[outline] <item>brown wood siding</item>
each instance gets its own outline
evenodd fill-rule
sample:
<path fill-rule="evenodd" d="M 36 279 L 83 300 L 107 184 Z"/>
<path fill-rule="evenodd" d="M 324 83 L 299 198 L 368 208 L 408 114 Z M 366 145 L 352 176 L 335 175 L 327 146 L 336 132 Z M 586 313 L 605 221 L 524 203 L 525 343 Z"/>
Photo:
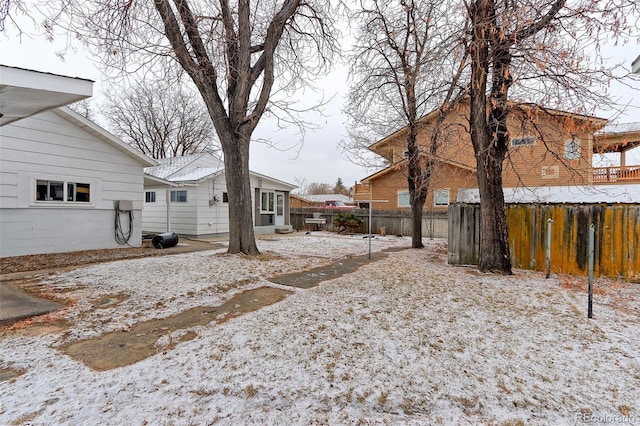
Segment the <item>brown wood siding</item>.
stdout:
<path fill-rule="evenodd" d="M 531 136 L 535 138 L 535 143 L 518 146 L 511 146 L 503 170 L 503 187 L 586 185 L 592 183 L 593 124 L 588 121 L 573 117 L 567 114 L 548 114 L 541 110 L 525 110 L 514 112 L 507 122 L 511 139 Z M 452 182 L 438 182 L 434 187 L 451 188 L 457 195 L 457 188 L 477 188 L 476 182 L 460 179 L 461 174 L 471 174 L 464 168 L 475 169 L 475 158 L 468 130 L 468 108 L 464 105 L 448 115 L 444 122 L 440 144 L 437 156 L 458 165 L 461 171 L 452 175 L 450 170 L 443 176 L 451 176 Z M 406 179 L 403 171 L 393 170 L 369 180 L 373 188 L 372 199 L 390 199 L 390 206 L 397 207 L 397 191 L 407 189 Z M 406 149 L 406 142 L 402 131 L 396 137 L 376 146 L 373 150 L 396 163 L 403 160 L 402 155 Z M 422 146 L 428 145 L 433 127 L 433 122 L 423 122 L 417 137 L 418 144 Z M 573 138 L 580 143 L 579 157 L 574 159 L 566 159 L 565 143 Z M 426 203 L 432 206 L 432 200 Z"/>
<path fill-rule="evenodd" d="M 455 202 L 459 189 L 463 188 L 478 187 L 475 178 L 475 174 L 470 171 L 444 163 L 440 163 L 435 169 L 431 181 L 430 188 L 424 208 L 426 210 L 441 210 L 446 211 L 446 206 L 434 206 L 433 195 L 434 191 L 440 189 L 446 189 L 450 191 L 449 198 L 450 203 Z M 400 209 L 405 208 L 409 211 L 410 207 L 398 207 L 398 191 L 408 191 L 408 185 L 405 169 L 398 169 L 389 172 L 381 176 L 370 183 L 371 192 L 370 199 L 377 200 L 388 200 L 388 203 L 374 203 L 374 209 Z M 369 199 L 369 194 L 356 194 L 354 197 L 355 201 Z"/>

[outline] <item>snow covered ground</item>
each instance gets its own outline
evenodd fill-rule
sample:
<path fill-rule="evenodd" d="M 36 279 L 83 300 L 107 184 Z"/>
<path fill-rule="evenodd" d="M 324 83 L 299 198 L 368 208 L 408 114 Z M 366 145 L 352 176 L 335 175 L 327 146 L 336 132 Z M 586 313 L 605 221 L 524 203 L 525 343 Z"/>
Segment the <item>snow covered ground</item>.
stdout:
<path fill-rule="evenodd" d="M 593 319 L 587 319 L 584 280 L 567 277 L 544 278 L 540 273 L 517 270 L 510 278 L 478 273 L 475 269 L 447 266 L 443 240 L 424 240 L 427 249 L 397 251 L 354 272 L 307 290 L 297 290 L 283 301 L 220 324 L 192 327 L 197 337 L 137 363 L 108 371 L 96 372 L 58 351 L 60 345 L 128 327 L 137 322 L 168 316 L 195 306 L 218 305 L 240 291 L 261 286 L 285 287 L 269 283 L 268 277 L 324 265 L 343 257 L 367 252 L 368 242 L 360 238 L 318 233 L 310 235 L 279 236 L 258 241 L 261 259 L 225 255 L 224 250 L 105 263 L 51 276 L 43 287 L 75 302 L 57 316 L 70 322 L 69 329 L 36 335 L 24 327 L 0 331 L 0 368 L 25 371 L 22 375 L 0 383 L 0 424 L 140 425 L 261 424 L 640 424 L 640 285 L 598 280 Z M 373 250 L 410 245 L 409 238 L 382 237 L 372 241 Z M 122 299 L 120 303 L 97 310 L 95 302 L 109 295 Z"/>

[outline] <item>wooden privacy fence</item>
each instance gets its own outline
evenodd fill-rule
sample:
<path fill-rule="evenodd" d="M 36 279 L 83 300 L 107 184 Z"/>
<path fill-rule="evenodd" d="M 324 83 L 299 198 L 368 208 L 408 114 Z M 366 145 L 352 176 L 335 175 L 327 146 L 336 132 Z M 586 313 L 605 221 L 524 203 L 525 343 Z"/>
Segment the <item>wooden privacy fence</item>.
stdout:
<path fill-rule="evenodd" d="M 384 226 L 386 235 L 400 235 L 407 236 L 411 235 L 411 212 L 407 210 L 372 210 L 372 233 L 379 234 Z M 341 212 L 329 209 L 307 208 L 290 208 L 290 218 L 293 228 L 297 230 L 304 230 L 310 227 L 304 223 L 304 219 L 313 217 L 314 212 L 320 213 L 320 217 L 326 219 L 326 229 L 330 231 L 337 231 L 338 229 L 333 224 L 333 219 L 334 215 Z M 423 214 L 422 225 L 423 237 L 432 238 L 446 238 L 448 225 L 447 212 L 426 212 Z M 367 233 L 368 229 L 369 213 L 368 209 L 357 209 L 352 212 L 358 217 L 364 221 L 363 225 L 359 228 L 355 229 L 354 232 L 361 233 Z M 321 229 L 325 229 L 324 225 Z"/>
<path fill-rule="evenodd" d="M 586 275 L 588 267 L 588 241 L 590 223 L 594 224 L 595 240 L 594 273 L 599 276 L 622 277 L 633 279 L 640 279 L 640 204 L 513 204 L 506 207 L 511 257 L 513 267 L 545 271 L 546 263 L 546 232 L 548 219 L 552 219 L 551 238 L 551 272 L 579 275 Z M 448 260 L 450 264 L 478 264 L 480 233 L 480 204 L 454 204 L 449 206 L 449 237 Z"/>

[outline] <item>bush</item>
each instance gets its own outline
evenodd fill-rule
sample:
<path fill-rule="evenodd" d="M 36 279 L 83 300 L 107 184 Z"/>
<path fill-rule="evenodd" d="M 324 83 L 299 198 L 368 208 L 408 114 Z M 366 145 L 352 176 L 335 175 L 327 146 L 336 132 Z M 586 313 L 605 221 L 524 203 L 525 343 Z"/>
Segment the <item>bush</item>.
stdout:
<path fill-rule="evenodd" d="M 361 226 L 364 222 L 363 220 L 356 216 L 352 213 L 339 213 L 334 216 L 333 221 L 334 225 L 338 227 L 338 232 L 341 233 L 345 232 L 348 228 L 352 230 Z"/>

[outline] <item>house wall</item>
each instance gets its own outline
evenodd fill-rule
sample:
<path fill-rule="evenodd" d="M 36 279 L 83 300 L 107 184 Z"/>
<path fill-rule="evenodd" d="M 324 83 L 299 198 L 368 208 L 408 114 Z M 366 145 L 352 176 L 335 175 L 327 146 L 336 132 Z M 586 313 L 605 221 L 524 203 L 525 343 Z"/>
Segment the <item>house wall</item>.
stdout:
<path fill-rule="evenodd" d="M 435 206 L 434 201 L 434 191 L 441 189 L 445 189 L 449 190 L 449 202 L 454 202 L 457 196 L 458 190 L 462 188 L 477 187 L 474 173 L 464 169 L 441 163 L 434 170 L 430 184 L 431 188 L 428 193 L 427 199 L 423 210 L 446 211 L 448 206 Z M 403 209 L 410 210 L 410 207 L 402 207 L 398 206 L 398 191 L 408 191 L 407 177 L 403 169 L 391 171 L 382 175 L 378 178 L 370 181 L 371 195 L 366 194 L 365 198 L 361 198 L 361 200 L 369 199 L 369 195 L 373 200 L 388 200 L 388 203 L 373 203 L 373 209 Z M 357 203 L 358 198 L 356 194 L 354 198 Z"/>
<path fill-rule="evenodd" d="M 167 224 L 167 207 L 166 203 L 167 193 L 167 186 L 156 186 L 154 187 L 145 187 L 144 192 L 155 192 L 155 202 L 145 202 L 144 193 L 143 196 L 142 229 L 146 233 L 162 233 L 168 231 Z"/>
<path fill-rule="evenodd" d="M 60 114 L 52 110 L 0 127 L 0 257 L 42 253 L 65 252 L 79 250 L 123 247 L 116 242 L 114 235 L 115 200 L 129 200 L 133 202 L 134 223 L 132 236 L 128 243 L 132 246 L 141 246 L 141 218 L 143 183 L 142 164 L 121 150 L 67 120 Z M 90 203 L 80 203 L 36 201 L 36 179 L 68 181 L 91 184 Z M 128 215 L 121 215 L 123 228 L 128 229 Z"/>
<path fill-rule="evenodd" d="M 187 203 L 170 203 L 171 231 L 185 236 L 220 236 L 229 234 L 229 205 L 223 201 L 223 193 L 227 191 L 225 176 L 223 173 L 212 178 L 196 183 L 190 183 L 184 182 L 182 186 L 171 188 L 171 190 L 187 190 Z M 271 180 L 252 176 L 251 181 L 252 205 L 252 220 L 256 227 L 256 234 L 275 232 L 275 214 L 260 214 L 260 191 L 264 190 L 284 192 L 285 198 L 285 225 L 290 225 L 289 208 L 290 208 L 288 187 Z M 156 191 L 156 203 L 144 203 L 143 231 L 152 233 L 167 232 L 166 219 L 167 215 L 166 198 L 166 186 L 148 187 L 144 191 Z M 269 220 L 270 215 L 274 220 Z"/>
<path fill-rule="evenodd" d="M 507 122 L 511 139 L 533 136 L 537 139 L 532 145 L 510 146 L 503 170 L 503 187 L 579 185 L 586 185 L 592 183 L 593 128 L 591 123 L 573 118 L 566 114 L 551 115 L 541 111 L 532 110 L 514 111 Z M 459 107 L 447 116 L 442 127 L 437 156 L 474 170 L 476 166 L 473 148 L 468 130 L 468 107 Z M 399 132 L 392 138 L 372 147 L 374 151 L 394 163 L 401 161 L 406 150 L 406 132 Z M 433 128 L 432 120 L 423 123 L 417 137 L 418 146 L 428 146 Z M 565 142 L 573 138 L 580 142 L 579 156 L 575 159 L 566 159 Z"/>
<path fill-rule="evenodd" d="M 229 230 L 229 210 L 228 203 L 223 202 L 223 192 L 227 192 L 226 182 L 224 174 L 215 177 L 199 183 L 197 188 L 198 194 L 197 235 L 221 235 L 228 234 Z"/>

